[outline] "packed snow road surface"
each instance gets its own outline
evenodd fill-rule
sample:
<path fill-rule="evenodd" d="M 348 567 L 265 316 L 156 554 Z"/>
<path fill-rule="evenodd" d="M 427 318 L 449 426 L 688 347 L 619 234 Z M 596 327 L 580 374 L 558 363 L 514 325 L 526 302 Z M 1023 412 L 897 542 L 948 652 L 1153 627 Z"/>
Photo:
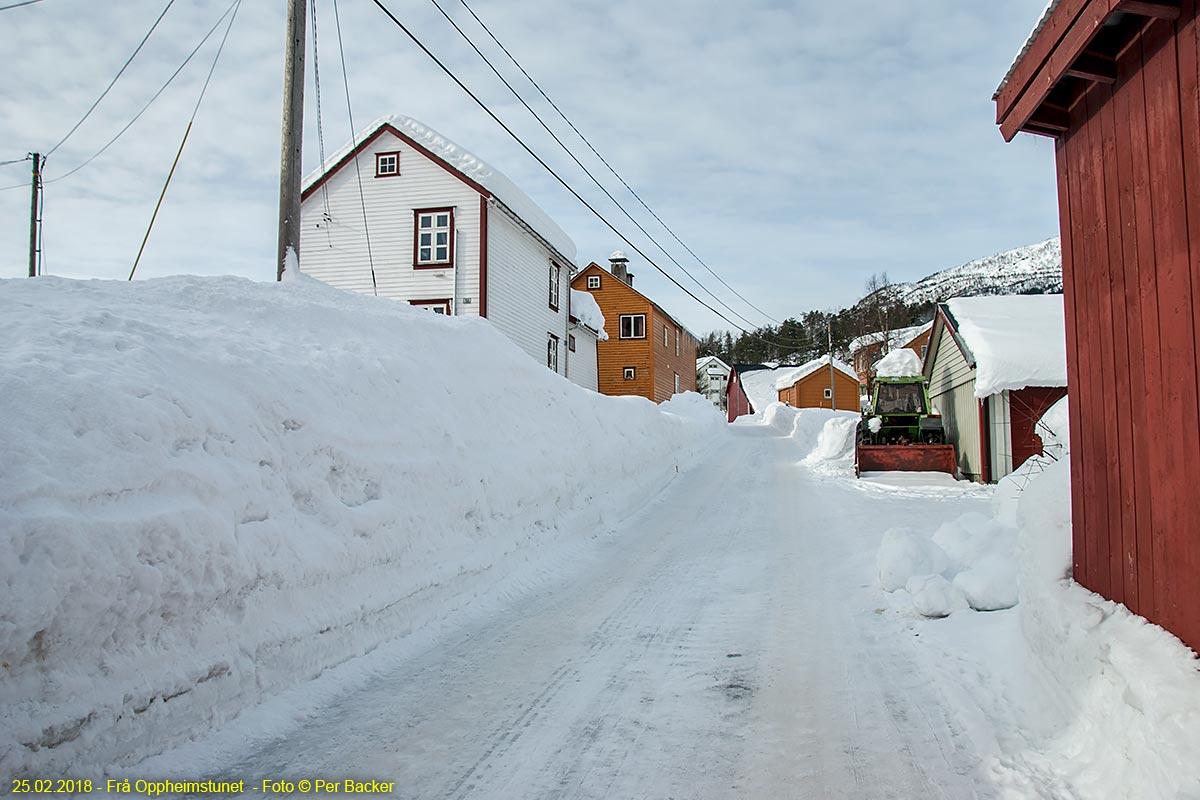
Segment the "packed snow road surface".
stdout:
<path fill-rule="evenodd" d="M 396 795 L 413 798 L 731 798 L 736 797 L 961 798 L 998 796 L 980 782 L 980 758 L 957 718 L 913 660 L 904 632 L 883 617 L 870 565 L 881 529 L 889 520 L 938 508 L 939 502 L 816 477 L 800 466 L 794 441 L 748 426 L 710 460 L 692 469 L 557 578 L 452 632 L 327 708 L 286 736 L 225 765 L 219 774 L 257 787 L 260 778 L 281 776 L 394 780 Z M 966 499 L 948 505 L 960 513 Z"/>

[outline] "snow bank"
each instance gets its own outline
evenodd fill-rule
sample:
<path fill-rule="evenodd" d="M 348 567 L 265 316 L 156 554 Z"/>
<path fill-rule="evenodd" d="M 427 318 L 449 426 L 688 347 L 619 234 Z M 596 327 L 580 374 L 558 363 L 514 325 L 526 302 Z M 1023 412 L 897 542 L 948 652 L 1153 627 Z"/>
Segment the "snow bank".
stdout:
<path fill-rule="evenodd" d="M 342 292 L 298 275 L 294 283 L 261 284 L 239 279 L 176 278 L 132 283 L 43 279 L 0 281 L 0 545 L 0 773 L 44 775 L 132 761 L 207 731 L 244 708 L 443 617 L 556 544 L 593 536 L 653 495 L 723 433 L 719 412 L 697 395 L 683 395 L 660 408 L 640 398 L 607 398 L 577 387 L 531 359 L 483 320 L 433 315 L 395 302 Z"/>
<path fill-rule="evenodd" d="M 922 362 L 920 356 L 914 351 L 906 348 L 902 348 L 891 352 L 885 356 L 876 364 L 875 369 L 877 377 L 885 378 L 892 377 L 905 377 L 920 376 L 922 372 Z"/>
<path fill-rule="evenodd" d="M 602 341 L 607 341 L 609 337 L 605 329 L 606 320 L 597 302 L 590 292 L 573 289 L 570 290 L 571 315 L 581 323 L 599 334 L 598 339 Z"/>
<path fill-rule="evenodd" d="M 966 610 L 968 606 L 967 598 L 958 586 L 949 582 L 940 574 L 911 577 L 904 587 L 911 597 L 915 609 L 924 616 L 934 618 L 946 617 L 957 611 Z"/>
<path fill-rule="evenodd" d="M 1069 580 L 1071 557 L 1070 474 L 1068 460 L 1062 458 L 1031 478 L 1018 503 L 1020 566 L 1020 608 L 1022 629 L 1031 653 L 1044 668 L 1045 683 L 1064 713 L 1053 719 L 1053 732 L 1043 744 L 1049 757 L 1066 776 L 1081 797 L 1109 800 L 1200 797 L 1200 674 L 1195 654 L 1169 633 Z"/>
<path fill-rule="evenodd" d="M 1066 386 L 1066 356 L 1063 295 L 1013 295 L 960 298 L 949 299 L 948 306 L 957 324 L 958 332 L 973 356 L 976 364 L 975 397 L 983 398 L 1008 390 L 1022 389 L 1029 386 L 1056 387 Z"/>

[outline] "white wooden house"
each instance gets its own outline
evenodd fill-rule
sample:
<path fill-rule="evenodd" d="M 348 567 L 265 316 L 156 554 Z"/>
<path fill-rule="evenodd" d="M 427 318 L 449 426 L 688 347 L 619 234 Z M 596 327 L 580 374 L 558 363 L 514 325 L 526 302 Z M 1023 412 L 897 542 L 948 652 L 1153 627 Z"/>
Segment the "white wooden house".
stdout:
<path fill-rule="evenodd" d="M 706 356 L 696 360 L 696 390 L 724 412 L 727 408 L 727 390 L 731 371 L 731 367 L 719 358 L 715 356 Z"/>
<path fill-rule="evenodd" d="M 937 307 L 924 368 L 933 408 L 941 413 L 949 442 L 956 446 L 960 472 L 969 479 L 991 483 L 1011 473 L 1032 455 L 1042 453 L 1042 443 L 1035 430 L 1036 423 L 1051 405 L 1066 394 L 1066 346 L 1062 295 L 1011 296 L 955 298 Z"/>
<path fill-rule="evenodd" d="M 582 385 L 596 389 L 596 339 L 604 335 L 602 318 L 572 314 L 570 280 L 575 271 L 575 244 L 526 194 L 486 162 L 416 120 L 393 114 L 371 124 L 303 181 L 300 263 L 302 272 L 340 288 L 387 297 L 444 314 L 485 317 L 533 358 Z"/>

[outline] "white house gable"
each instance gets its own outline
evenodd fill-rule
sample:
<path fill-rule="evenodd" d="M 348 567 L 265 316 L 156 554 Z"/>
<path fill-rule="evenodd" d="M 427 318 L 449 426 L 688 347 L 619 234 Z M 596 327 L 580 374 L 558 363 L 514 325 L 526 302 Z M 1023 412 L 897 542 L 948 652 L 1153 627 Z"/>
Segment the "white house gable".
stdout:
<path fill-rule="evenodd" d="M 301 267 L 303 272 L 345 290 L 372 293 L 371 266 L 373 261 L 378 295 L 421 304 L 449 299 L 453 315 L 479 315 L 481 193 L 416 148 L 386 130 L 306 197 L 302 206 Z M 445 211 L 451 217 L 448 263 L 421 264 L 416 245 L 417 211 Z M 358 195 L 361 176 L 362 198 Z"/>

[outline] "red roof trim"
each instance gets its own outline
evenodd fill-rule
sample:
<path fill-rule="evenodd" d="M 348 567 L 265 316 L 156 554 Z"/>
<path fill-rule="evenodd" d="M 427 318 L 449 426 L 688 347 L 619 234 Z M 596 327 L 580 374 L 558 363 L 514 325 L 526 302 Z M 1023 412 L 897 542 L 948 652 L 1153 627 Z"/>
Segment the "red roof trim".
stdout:
<path fill-rule="evenodd" d="M 390 133 L 443 169 L 485 197 L 492 197 L 491 192 L 400 130 L 389 123 L 384 123 L 380 127 L 340 160 L 302 193 L 302 201 L 310 196 L 344 166 L 359 155 L 381 136 L 385 133 Z"/>

